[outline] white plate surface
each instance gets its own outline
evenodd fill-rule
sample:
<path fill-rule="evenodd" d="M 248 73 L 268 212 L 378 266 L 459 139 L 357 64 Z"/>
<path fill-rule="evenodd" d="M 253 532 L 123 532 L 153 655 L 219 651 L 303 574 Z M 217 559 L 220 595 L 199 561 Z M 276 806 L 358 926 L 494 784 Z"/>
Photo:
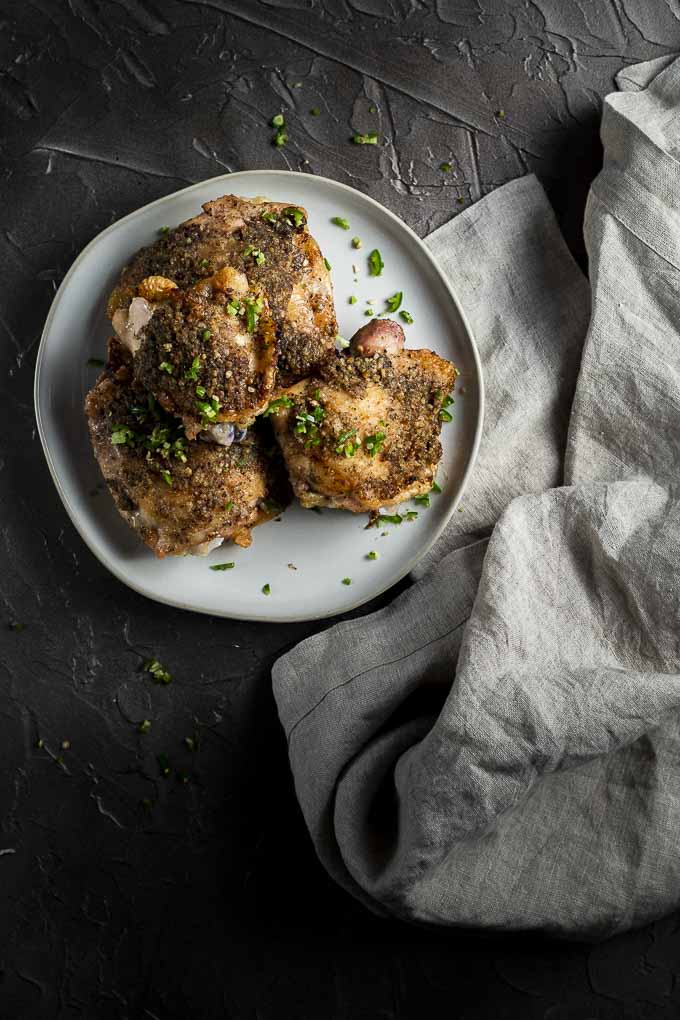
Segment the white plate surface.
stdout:
<path fill-rule="evenodd" d="M 43 333 L 36 366 L 35 401 L 39 431 L 51 474 L 69 515 L 88 547 L 117 578 L 145 596 L 174 606 L 226 617 L 279 622 L 314 619 L 345 612 L 377 596 L 404 576 L 438 537 L 458 504 L 476 455 L 483 418 L 483 383 L 478 355 L 468 326 L 454 294 L 426 247 L 408 227 L 381 205 L 352 188 L 327 179 L 292 171 L 245 171 L 214 178 L 155 201 L 107 228 L 86 247 L 68 272 L 54 300 Z M 202 202 L 230 193 L 306 206 L 310 229 L 330 262 L 340 333 L 346 337 L 370 320 L 364 316 L 367 297 L 382 311 L 385 298 L 400 289 L 415 323 L 405 327 L 408 348 L 426 347 L 455 362 L 461 373 L 451 422 L 442 429 L 443 457 L 437 478 L 443 494 L 432 496 L 430 510 L 405 503 L 404 508 L 419 510 L 417 521 L 366 530 L 367 516 L 325 509 L 320 515 L 293 504 L 280 519 L 255 529 L 250 549 L 226 545 L 204 557 L 156 559 L 118 515 L 107 491 L 101 491 L 101 477 L 89 444 L 82 404 L 100 369 L 87 367 L 88 357 L 104 358 L 110 329 L 104 313 L 105 300 L 121 268 L 138 248 L 155 240 L 162 225 L 174 225 L 196 214 Z M 381 278 L 369 277 L 366 256 L 377 246 L 386 264 Z M 337 214 L 350 220 L 351 230 L 346 232 L 329 222 Z M 214 573 L 209 565 L 234 560 L 236 569 Z M 352 235 L 360 236 L 364 245 L 359 252 L 350 247 Z M 365 558 L 372 549 L 379 553 L 377 561 Z M 272 587 L 269 597 L 261 592 L 266 582 Z M 353 293 L 359 298 L 354 306 L 347 301 Z"/>

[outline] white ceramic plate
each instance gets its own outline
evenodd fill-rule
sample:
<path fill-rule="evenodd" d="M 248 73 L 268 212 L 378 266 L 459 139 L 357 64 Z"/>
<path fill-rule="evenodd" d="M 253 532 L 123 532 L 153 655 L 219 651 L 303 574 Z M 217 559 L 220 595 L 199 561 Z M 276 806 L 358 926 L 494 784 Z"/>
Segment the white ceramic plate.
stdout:
<path fill-rule="evenodd" d="M 401 579 L 439 536 L 460 499 L 477 452 L 483 418 L 483 387 L 480 361 L 467 322 L 450 287 L 426 247 L 404 223 L 378 203 L 351 188 L 328 179 L 295 172 L 259 170 L 229 174 L 200 183 L 149 204 L 107 228 L 86 247 L 69 270 L 51 306 L 38 353 L 35 382 L 35 403 L 38 426 L 48 465 L 67 512 L 89 548 L 114 575 L 131 588 L 157 601 L 214 615 L 262 621 L 301 621 L 343 613 L 373 598 Z M 432 497 L 430 510 L 409 504 L 403 508 L 419 510 L 417 521 L 366 530 L 367 516 L 327 510 L 319 514 L 292 505 L 279 520 L 256 528 L 249 550 L 227 545 L 205 557 L 156 559 L 116 513 L 91 452 L 82 401 L 100 371 L 87 365 L 89 357 L 104 358 L 110 329 L 104 313 L 106 298 L 122 266 L 138 248 L 155 240 L 160 226 L 176 224 L 196 214 L 202 202 L 227 193 L 268 198 L 307 207 L 310 229 L 330 263 L 341 335 L 348 337 L 365 322 L 366 299 L 372 298 L 380 311 L 387 297 L 400 289 L 415 323 L 405 327 L 408 348 L 426 347 L 455 362 L 461 374 L 452 422 L 442 428 L 443 457 L 437 478 L 443 492 Z M 380 278 L 369 277 L 366 256 L 377 246 L 386 265 Z M 235 570 L 211 572 L 210 564 L 234 560 Z M 329 222 L 338 215 L 348 218 L 352 229 L 346 232 Z M 364 241 L 360 252 L 350 247 L 354 234 Z M 378 560 L 366 559 L 370 550 L 378 551 Z M 268 597 L 261 592 L 267 582 L 272 590 Z M 359 298 L 354 306 L 347 301 L 353 293 Z"/>

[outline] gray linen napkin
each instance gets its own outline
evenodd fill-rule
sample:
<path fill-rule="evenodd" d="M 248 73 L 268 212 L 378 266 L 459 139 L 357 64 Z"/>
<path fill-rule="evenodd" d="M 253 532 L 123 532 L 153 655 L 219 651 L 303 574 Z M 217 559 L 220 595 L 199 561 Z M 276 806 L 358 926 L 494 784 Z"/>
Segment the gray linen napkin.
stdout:
<path fill-rule="evenodd" d="M 301 808 L 321 860 L 338 882 L 373 909 L 419 922 L 503 929 L 539 929 L 568 937 L 604 937 L 653 919 L 680 904 L 680 398 L 680 62 L 628 69 L 618 82 L 625 91 L 605 99 L 602 128 L 606 160 L 589 197 L 585 229 L 590 261 L 592 312 L 570 422 L 562 489 L 555 455 L 572 386 L 574 354 L 588 311 L 588 293 L 563 246 L 536 181 L 527 178 L 499 190 L 432 237 L 432 247 L 446 265 L 481 342 L 491 409 L 479 464 L 465 500 L 480 530 L 501 512 L 491 538 L 466 545 L 455 532 L 446 538 L 452 551 L 387 609 L 316 635 L 279 660 L 272 675 Z M 512 360 L 521 379 L 513 401 Z"/>

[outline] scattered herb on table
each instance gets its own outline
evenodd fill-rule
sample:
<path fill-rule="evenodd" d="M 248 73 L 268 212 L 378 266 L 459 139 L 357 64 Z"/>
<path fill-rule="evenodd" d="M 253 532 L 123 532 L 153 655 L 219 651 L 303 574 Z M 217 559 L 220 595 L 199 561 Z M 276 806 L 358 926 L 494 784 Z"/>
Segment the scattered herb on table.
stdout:
<path fill-rule="evenodd" d="M 319 116 L 321 113 L 321 109 L 318 107 L 314 107 L 310 109 L 310 114 L 313 116 Z"/>
<path fill-rule="evenodd" d="M 271 126 L 278 128 L 283 127 L 285 122 L 283 113 L 280 113 L 273 116 L 271 120 Z"/>
<path fill-rule="evenodd" d="M 363 145 L 377 145 L 378 141 L 378 136 L 377 132 L 373 131 L 364 134 L 356 133 L 351 137 L 354 144 Z"/>
<path fill-rule="evenodd" d="M 444 162 L 439 166 L 440 171 L 447 173 L 449 172 L 454 168 L 450 162 Z"/>
<path fill-rule="evenodd" d="M 172 676 L 161 664 L 157 659 L 147 659 L 144 664 L 144 670 L 150 674 L 155 682 L 161 684 L 166 685 L 171 682 Z"/>
<path fill-rule="evenodd" d="M 151 728 L 151 721 L 148 719 L 143 719 L 139 724 L 137 728 L 141 734 L 145 734 L 149 732 Z"/>

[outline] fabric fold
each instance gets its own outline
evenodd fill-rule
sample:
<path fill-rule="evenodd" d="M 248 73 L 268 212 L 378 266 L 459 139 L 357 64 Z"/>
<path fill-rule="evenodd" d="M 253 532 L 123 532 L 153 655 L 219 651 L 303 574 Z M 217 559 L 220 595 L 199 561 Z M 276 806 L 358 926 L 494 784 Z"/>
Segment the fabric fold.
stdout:
<path fill-rule="evenodd" d="M 475 529 L 495 524 L 491 540 L 464 544 L 458 520 L 446 540 L 451 550 L 387 609 L 318 634 L 279 659 L 273 671 L 274 691 L 286 731 L 298 799 L 320 859 L 337 881 L 373 909 L 418 922 L 502 930 L 537 929 L 564 937 L 601 938 L 655 918 L 680 904 L 680 483 L 680 318 L 676 215 L 680 186 L 680 62 L 628 70 L 625 95 L 607 97 L 603 115 L 604 164 L 587 204 L 585 231 L 590 260 L 592 313 L 565 440 L 577 350 L 590 307 L 587 289 L 568 255 L 536 182 L 527 178 L 499 189 L 429 240 L 453 282 L 481 343 L 491 417 L 465 504 Z M 521 223 L 520 262 L 510 260 L 512 225 Z M 512 397 L 512 359 L 525 375 Z M 544 400 L 528 392 L 545 381 Z M 566 442 L 565 481 L 559 475 Z"/>

